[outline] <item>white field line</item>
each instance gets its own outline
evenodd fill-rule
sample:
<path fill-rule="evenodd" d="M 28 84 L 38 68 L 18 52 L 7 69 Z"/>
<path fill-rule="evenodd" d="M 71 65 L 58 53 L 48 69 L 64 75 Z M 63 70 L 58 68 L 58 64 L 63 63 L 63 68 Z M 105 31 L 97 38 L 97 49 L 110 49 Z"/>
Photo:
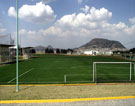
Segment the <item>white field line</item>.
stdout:
<path fill-rule="evenodd" d="M 43 70 L 46 69 L 54 69 L 52 68 L 33 68 L 38 70 L 39 69 Z M 57 69 L 62 69 L 66 67 L 57 67 L 59 68 L 54 68 Z"/>
<path fill-rule="evenodd" d="M 50 69 L 48 68 L 33 68 L 37 70 L 38 69 Z"/>
<path fill-rule="evenodd" d="M 94 74 L 92 74 L 68 74 L 65 76 L 90 76 Z"/>
<path fill-rule="evenodd" d="M 130 75 L 128 74 L 109 74 L 112 75 Z M 100 75 L 108 75 L 106 74 L 97 74 Z"/>
<path fill-rule="evenodd" d="M 62 81 L 58 82 L 18 82 L 21 84 L 31 84 L 29 83 L 33 84 L 31 83 L 36 84 L 38 83 L 39 84 L 47 84 L 45 83 L 50 84 L 60 84 L 64 82 Z M 12 83 L 12 82 L 11 81 L 11 83 Z"/>
<path fill-rule="evenodd" d="M 86 67 L 88 66 L 75 66 L 73 67 L 69 67 L 72 69 L 73 68 Z M 53 69 L 51 67 L 49 68 L 33 68 L 36 69 Z M 66 67 L 57 67 L 59 68 L 54 68 L 57 69 L 64 69 Z"/>
<path fill-rule="evenodd" d="M 18 78 L 20 77 L 33 70 L 33 68 L 32 68 L 27 71 L 19 75 Z M 14 78 L 7 82 L 10 83 L 16 79 L 16 77 Z"/>
<path fill-rule="evenodd" d="M 130 67 L 124 67 L 114 66 L 116 67 L 112 66 L 114 67 L 110 66 L 111 67 L 107 66 L 97 66 L 97 68 L 121 68 L 119 69 L 125 68 L 123 69 L 128 68 Z"/>
<path fill-rule="evenodd" d="M 76 68 L 83 67 L 87 67 L 85 66 L 77 66 L 75 67 L 70 67 L 72 68 Z"/>

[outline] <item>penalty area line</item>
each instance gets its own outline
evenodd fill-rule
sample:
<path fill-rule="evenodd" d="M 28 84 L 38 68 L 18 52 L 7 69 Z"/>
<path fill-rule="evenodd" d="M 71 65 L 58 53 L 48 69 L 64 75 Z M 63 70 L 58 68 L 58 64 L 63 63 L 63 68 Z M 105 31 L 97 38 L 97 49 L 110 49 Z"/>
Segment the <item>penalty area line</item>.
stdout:
<path fill-rule="evenodd" d="M 27 71 L 19 75 L 18 77 L 20 77 L 26 74 L 34 69 L 35 68 L 32 68 Z M 10 83 L 16 79 L 16 77 L 14 78 L 7 82 Z"/>

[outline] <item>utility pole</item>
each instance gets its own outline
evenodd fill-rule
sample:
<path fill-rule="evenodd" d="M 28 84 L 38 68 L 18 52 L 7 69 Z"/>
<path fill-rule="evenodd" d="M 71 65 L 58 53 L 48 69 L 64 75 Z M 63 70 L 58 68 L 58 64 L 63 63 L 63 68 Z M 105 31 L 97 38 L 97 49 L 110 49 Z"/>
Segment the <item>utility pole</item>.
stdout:
<path fill-rule="evenodd" d="M 19 30 L 18 23 L 18 0 L 16 0 L 16 48 L 17 46 L 16 51 L 16 92 L 20 91 L 19 90 L 18 79 L 18 54 L 19 56 L 18 51 L 18 35 L 19 37 L 18 33 L 19 35 L 18 28 Z"/>

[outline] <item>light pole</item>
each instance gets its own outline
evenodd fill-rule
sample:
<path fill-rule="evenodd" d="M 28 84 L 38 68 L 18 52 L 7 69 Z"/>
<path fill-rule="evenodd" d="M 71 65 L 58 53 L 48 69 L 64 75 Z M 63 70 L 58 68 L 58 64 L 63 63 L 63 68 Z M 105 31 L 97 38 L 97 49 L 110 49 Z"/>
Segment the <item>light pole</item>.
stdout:
<path fill-rule="evenodd" d="M 18 28 L 19 28 L 18 25 L 18 0 L 16 0 L 16 48 L 17 46 L 16 51 L 16 92 L 20 91 L 19 90 L 18 79 L 18 33 L 19 35 Z"/>

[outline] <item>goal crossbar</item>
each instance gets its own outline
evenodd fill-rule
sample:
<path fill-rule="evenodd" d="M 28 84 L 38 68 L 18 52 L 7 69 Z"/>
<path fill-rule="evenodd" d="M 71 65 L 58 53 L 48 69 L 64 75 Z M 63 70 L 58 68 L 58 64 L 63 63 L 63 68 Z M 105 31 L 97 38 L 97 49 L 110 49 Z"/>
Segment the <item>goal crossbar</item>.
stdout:
<path fill-rule="evenodd" d="M 103 64 L 101 63 L 105 64 L 103 63 L 108 64 L 114 64 L 112 63 L 121 64 L 125 64 L 123 63 L 128 64 L 128 63 L 131 64 L 133 62 L 92 62 L 96 64 L 99 63 Z"/>

